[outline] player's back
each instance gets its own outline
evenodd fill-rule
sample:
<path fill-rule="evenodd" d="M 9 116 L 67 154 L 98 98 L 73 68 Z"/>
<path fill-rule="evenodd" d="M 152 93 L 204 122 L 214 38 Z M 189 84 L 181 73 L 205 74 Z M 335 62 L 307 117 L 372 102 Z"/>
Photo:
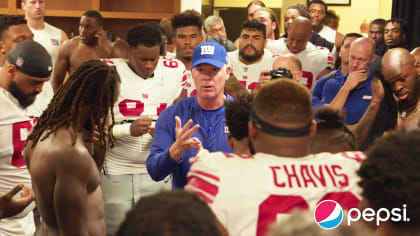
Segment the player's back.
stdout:
<path fill-rule="evenodd" d="M 213 153 L 209 156 L 201 158 L 192 167 L 188 175 L 188 183 L 187 190 L 197 192 L 204 197 L 231 235 L 264 235 L 269 224 L 277 220 L 279 222 L 286 219 L 288 215 L 294 208 L 307 209 L 313 210 L 318 202 L 328 199 L 334 200 L 341 204 L 343 208 L 347 209 L 358 206 L 359 200 L 359 189 L 357 185 L 358 178 L 355 173 L 361 163 L 351 158 L 358 158 L 359 153 L 331 154 L 325 153 L 298 158 L 288 158 L 259 153 L 254 156 L 239 156 L 231 154 Z"/>
<path fill-rule="evenodd" d="M 86 228 L 89 236 L 103 235 L 105 231 L 102 195 L 100 184 L 101 178 L 95 163 L 90 153 L 94 151 L 87 149 L 81 135 L 77 135 L 76 143 L 73 146 L 72 139 L 72 133 L 66 128 L 61 128 L 44 140 L 39 140 L 34 149 L 30 141 L 25 148 L 25 155 L 28 162 L 29 170 L 31 174 L 36 203 L 42 219 L 41 235 L 59 235 L 59 227 L 63 226 L 59 219 L 71 219 L 72 216 L 77 218 L 86 220 Z M 71 208 L 74 212 L 70 214 Z M 61 230 L 66 230 L 64 226 Z M 81 192 L 87 194 L 78 194 Z"/>

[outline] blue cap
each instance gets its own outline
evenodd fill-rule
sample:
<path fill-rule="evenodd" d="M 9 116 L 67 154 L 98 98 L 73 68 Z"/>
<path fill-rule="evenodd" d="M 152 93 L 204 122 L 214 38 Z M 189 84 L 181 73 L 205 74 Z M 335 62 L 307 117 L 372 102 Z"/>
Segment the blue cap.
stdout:
<path fill-rule="evenodd" d="M 191 70 L 198 65 L 203 64 L 209 64 L 214 66 L 218 68 L 220 68 L 227 64 L 227 53 L 224 47 L 219 44 L 220 43 L 212 42 L 206 42 L 200 44 L 196 46 L 193 53 L 192 60 Z"/>

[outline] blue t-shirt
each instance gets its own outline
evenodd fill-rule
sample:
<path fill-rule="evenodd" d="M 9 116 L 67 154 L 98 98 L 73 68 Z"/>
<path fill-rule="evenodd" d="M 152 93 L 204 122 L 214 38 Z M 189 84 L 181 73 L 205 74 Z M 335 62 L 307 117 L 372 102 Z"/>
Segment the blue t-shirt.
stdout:
<path fill-rule="evenodd" d="M 369 105 L 370 104 L 372 95 L 371 90 L 371 82 L 373 78 L 373 74 L 369 74 L 367 79 L 360 88 L 352 90 L 349 94 L 344 106 L 345 114 L 345 118 L 344 122 L 346 125 L 350 125 L 358 123 L 361 118 Z M 349 74 L 348 72 L 346 75 L 338 76 L 334 78 L 327 81 L 326 82 L 323 89 L 322 96 L 324 99 L 324 103 L 330 103 L 335 97 L 339 91 L 346 81 Z"/>
<path fill-rule="evenodd" d="M 154 136 L 150 154 L 147 159 L 146 164 L 148 172 L 152 178 L 156 181 L 162 180 L 171 173 L 173 174 L 173 188 L 183 188 L 186 184 L 186 175 L 190 168 L 189 158 L 194 157 L 197 151 L 195 148 L 185 152 L 180 161 L 176 162 L 169 157 L 169 149 L 176 139 L 175 128 L 175 116 L 179 116 L 181 120 L 181 126 L 185 125 L 189 119 L 193 119 L 192 127 L 196 124 L 200 124 L 200 128 L 191 136 L 198 138 L 202 143 L 203 147 L 211 152 L 215 152 L 220 151 L 229 153 L 233 152 L 227 141 L 227 136 L 229 133 L 225 120 L 225 107 L 223 106 L 215 110 L 204 110 L 198 105 L 196 95 L 182 100 L 164 110 L 160 116 L 156 124 Z M 226 95 L 228 100 L 232 100 L 232 96 Z"/>

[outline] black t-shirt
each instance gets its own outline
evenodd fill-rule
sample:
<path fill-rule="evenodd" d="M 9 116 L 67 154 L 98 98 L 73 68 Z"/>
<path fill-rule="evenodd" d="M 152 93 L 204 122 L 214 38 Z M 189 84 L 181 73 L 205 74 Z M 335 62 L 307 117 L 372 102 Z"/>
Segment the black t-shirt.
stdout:
<path fill-rule="evenodd" d="M 392 91 L 386 83 L 384 83 L 383 76 L 381 73 L 381 57 L 378 55 L 373 63 L 369 63 L 368 67 L 371 73 L 375 76 L 380 79 L 383 85 L 384 89 L 385 95 L 381 103 L 380 108 L 376 116 L 368 134 L 365 144 L 360 148 L 365 151 L 374 141 L 377 137 L 381 137 L 385 131 L 395 129 L 397 122 L 397 118 L 398 114 L 397 105 L 394 99 Z"/>
<path fill-rule="evenodd" d="M 334 43 L 331 42 L 327 40 L 318 34 L 319 33 L 313 32 L 312 35 L 311 39 L 309 41 L 315 45 L 324 47 L 329 49 L 329 50 L 331 53 L 334 47 Z"/>
<path fill-rule="evenodd" d="M 387 50 L 387 45 L 386 47 L 385 43 L 383 43 L 378 45 L 377 44 L 375 53 L 377 56 L 381 56 L 382 57 L 385 53 Z"/>

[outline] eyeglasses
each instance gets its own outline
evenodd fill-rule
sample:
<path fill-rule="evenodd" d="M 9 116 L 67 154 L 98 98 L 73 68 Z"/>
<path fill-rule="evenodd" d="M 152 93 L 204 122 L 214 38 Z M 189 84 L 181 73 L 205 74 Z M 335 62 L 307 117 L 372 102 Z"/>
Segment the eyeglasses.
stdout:
<path fill-rule="evenodd" d="M 210 33 L 215 34 L 219 32 L 223 33 L 225 31 L 225 27 L 224 26 L 216 29 L 214 29 L 210 30 Z"/>

